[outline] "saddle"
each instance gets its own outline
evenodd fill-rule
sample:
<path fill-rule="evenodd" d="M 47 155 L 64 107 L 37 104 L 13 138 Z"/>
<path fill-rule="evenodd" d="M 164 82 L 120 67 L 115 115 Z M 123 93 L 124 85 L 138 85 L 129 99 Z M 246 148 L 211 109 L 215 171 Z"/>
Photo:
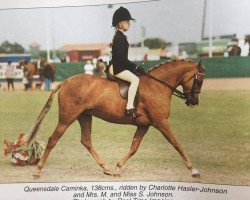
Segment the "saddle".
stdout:
<path fill-rule="evenodd" d="M 128 100 L 128 91 L 130 84 L 129 82 L 122 80 L 110 74 L 109 72 L 105 71 L 107 75 L 107 80 L 115 82 L 118 84 L 120 95 L 123 99 Z M 139 102 L 139 94 L 138 89 L 137 91 L 134 102 L 135 106 L 134 104 L 135 108 L 138 104 Z"/>

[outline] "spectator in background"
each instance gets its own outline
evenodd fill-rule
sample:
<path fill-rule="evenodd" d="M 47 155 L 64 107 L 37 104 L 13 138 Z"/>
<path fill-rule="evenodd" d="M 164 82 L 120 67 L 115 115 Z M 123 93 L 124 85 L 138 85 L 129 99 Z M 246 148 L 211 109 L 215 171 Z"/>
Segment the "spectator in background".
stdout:
<path fill-rule="evenodd" d="M 43 73 L 44 77 L 45 91 L 50 91 L 51 89 L 51 82 L 52 82 L 54 77 L 53 76 L 53 71 L 51 65 L 48 63 L 46 63 L 44 67 L 44 72 L 43 70 L 44 75 Z"/>
<path fill-rule="evenodd" d="M 65 56 L 61 56 L 60 58 L 61 62 L 62 63 L 66 62 L 66 57 Z"/>
<path fill-rule="evenodd" d="M 27 67 L 27 62 L 25 62 L 23 68 L 23 77 L 22 82 L 24 86 L 24 90 L 26 91 L 31 87 L 29 75 Z"/>
<path fill-rule="evenodd" d="M 106 72 L 105 74 L 106 65 L 103 61 L 102 59 L 99 59 L 96 64 L 96 68 L 97 76 L 104 78 L 106 78 Z"/>
<path fill-rule="evenodd" d="M 52 58 L 52 62 L 57 63 L 61 63 L 61 62 L 60 58 L 56 55 L 56 52 L 54 52 Z"/>
<path fill-rule="evenodd" d="M 15 73 L 15 69 L 13 65 L 11 65 L 11 61 L 8 61 L 8 63 L 6 67 L 5 75 L 7 83 L 8 90 L 10 90 L 10 86 L 11 86 L 13 91 L 14 91 L 14 83 Z"/>
<path fill-rule="evenodd" d="M 94 66 L 90 60 L 88 60 L 86 64 L 85 63 L 84 68 L 85 74 L 93 75 L 93 72 L 95 68 L 94 67 Z"/>

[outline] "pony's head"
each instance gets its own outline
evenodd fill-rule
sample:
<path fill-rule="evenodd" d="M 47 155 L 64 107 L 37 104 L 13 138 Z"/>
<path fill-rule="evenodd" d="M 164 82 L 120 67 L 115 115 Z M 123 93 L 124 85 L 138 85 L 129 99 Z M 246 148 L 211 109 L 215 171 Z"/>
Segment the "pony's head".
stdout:
<path fill-rule="evenodd" d="M 26 65 L 27 65 L 28 62 L 24 60 L 19 60 L 17 67 L 19 69 L 20 69 Z"/>
<path fill-rule="evenodd" d="M 182 88 L 183 86 L 183 91 L 185 95 L 186 99 L 186 105 L 191 106 L 189 107 L 194 107 L 198 105 L 201 91 L 202 84 L 205 76 L 205 71 L 206 71 L 205 67 L 202 66 L 201 61 L 199 61 L 196 68 L 194 72 L 192 71 L 188 73 L 185 74 L 182 81 L 181 82 Z"/>

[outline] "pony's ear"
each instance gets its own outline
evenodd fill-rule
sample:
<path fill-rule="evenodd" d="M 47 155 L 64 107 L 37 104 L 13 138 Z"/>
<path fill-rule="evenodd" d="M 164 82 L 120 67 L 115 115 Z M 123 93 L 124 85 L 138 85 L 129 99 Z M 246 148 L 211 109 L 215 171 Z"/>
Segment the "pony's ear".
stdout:
<path fill-rule="evenodd" d="M 198 61 L 198 66 L 197 67 L 198 69 L 202 67 L 201 60 Z"/>
<path fill-rule="evenodd" d="M 200 70 L 205 72 L 206 70 L 206 69 L 202 64 L 200 59 L 198 62 L 197 69 L 199 70 L 200 68 Z"/>

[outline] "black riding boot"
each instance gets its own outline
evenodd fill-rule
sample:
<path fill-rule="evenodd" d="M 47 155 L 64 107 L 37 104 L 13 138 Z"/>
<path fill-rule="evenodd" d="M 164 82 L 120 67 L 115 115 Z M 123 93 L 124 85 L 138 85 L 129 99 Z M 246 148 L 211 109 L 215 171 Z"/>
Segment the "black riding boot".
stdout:
<path fill-rule="evenodd" d="M 130 109 L 126 109 L 125 112 L 126 115 L 133 116 L 135 118 L 137 118 L 143 115 L 142 114 L 138 113 L 136 109 L 137 108 L 132 108 Z"/>

